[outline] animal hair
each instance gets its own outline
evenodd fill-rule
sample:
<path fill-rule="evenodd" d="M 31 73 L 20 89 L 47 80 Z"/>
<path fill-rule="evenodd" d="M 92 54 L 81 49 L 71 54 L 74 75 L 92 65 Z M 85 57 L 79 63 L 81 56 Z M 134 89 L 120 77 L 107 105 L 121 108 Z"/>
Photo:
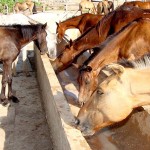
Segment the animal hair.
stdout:
<path fill-rule="evenodd" d="M 88 65 L 95 57 L 95 56 L 99 54 L 102 49 L 103 51 L 103 47 L 104 49 L 108 44 L 109 41 L 113 40 L 113 38 L 116 38 L 114 37 L 121 33 L 124 29 L 128 27 L 133 23 L 137 22 L 139 19 L 137 19 L 127 24 L 126 26 L 122 27 L 123 28 L 119 31 L 107 37 L 107 39 L 98 45 L 93 48 L 94 52 L 83 64 L 84 65 Z"/>
<path fill-rule="evenodd" d="M 150 68 L 150 54 L 145 54 L 147 55 L 142 55 L 144 56 L 140 58 L 135 60 L 130 61 L 125 59 L 123 59 L 120 61 L 118 63 L 123 66 L 127 68 L 138 68 L 136 69 Z"/>
<path fill-rule="evenodd" d="M 42 24 L 28 25 L 13 24 L 11 25 L 0 25 L 0 27 L 4 27 L 12 29 L 19 29 L 22 34 L 23 38 L 28 39 L 33 36 L 33 34 L 37 33 L 39 30 L 40 32 L 40 30 L 42 26 Z M 37 29 L 35 32 L 35 27 Z"/>

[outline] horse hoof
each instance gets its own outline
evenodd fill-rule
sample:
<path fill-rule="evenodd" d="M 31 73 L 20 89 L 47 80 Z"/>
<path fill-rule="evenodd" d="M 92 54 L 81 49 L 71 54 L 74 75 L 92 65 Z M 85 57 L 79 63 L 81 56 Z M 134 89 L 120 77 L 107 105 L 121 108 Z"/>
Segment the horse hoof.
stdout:
<path fill-rule="evenodd" d="M 8 100 L 2 100 L 1 103 L 3 106 L 7 106 L 8 102 Z"/>
<path fill-rule="evenodd" d="M 26 73 L 26 77 L 31 77 L 30 73 Z"/>
<path fill-rule="evenodd" d="M 13 96 L 12 95 L 9 99 L 13 101 L 11 102 L 18 103 L 19 103 L 19 101 L 17 97 Z"/>
<path fill-rule="evenodd" d="M 18 77 L 18 74 L 12 74 L 13 77 Z"/>

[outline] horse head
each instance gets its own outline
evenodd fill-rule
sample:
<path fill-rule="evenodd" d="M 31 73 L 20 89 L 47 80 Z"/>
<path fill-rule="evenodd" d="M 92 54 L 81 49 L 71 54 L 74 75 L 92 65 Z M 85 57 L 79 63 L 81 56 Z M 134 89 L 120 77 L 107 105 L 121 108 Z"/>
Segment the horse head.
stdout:
<path fill-rule="evenodd" d="M 125 69 L 123 66 L 116 64 L 112 64 L 107 66 L 104 70 L 110 73 L 108 74 L 110 75 L 107 74 L 102 82 L 100 82 L 98 86 L 90 98 L 80 110 L 77 116 L 76 123 L 78 129 L 82 132 L 84 136 L 87 136 L 92 135 L 99 130 L 112 124 L 116 122 L 118 122 L 124 119 L 131 113 L 132 109 L 132 104 L 130 101 L 130 96 L 128 96 L 128 93 L 127 88 L 129 88 L 126 83 L 125 77 L 127 77 L 125 73 Z M 101 78 L 102 74 L 100 72 L 99 78 Z"/>
<path fill-rule="evenodd" d="M 65 29 L 64 31 L 62 24 L 61 26 L 61 22 L 57 23 L 56 21 L 57 28 L 56 29 L 57 38 L 57 42 L 60 43 L 62 40 L 64 36 L 65 32 Z"/>
<path fill-rule="evenodd" d="M 82 66 L 79 72 L 78 80 L 79 86 L 79 104 L 81 104 L 81 106 L 85 103 L 86 103 L 96 87 L 95 87 L 97 84 L 97 70 L 93 70 L 92 67 L 88 66 Z"/>
<path fill-rule="evenodd" d="M 37 25 L 37 30 L 36 37 L 34 41 L 35 44 L 39 50 L 40 50 L 41 54 L 45 54 L 48 50 L 47 40 L 46 36 L 47 38 L 46 26 L 47 28 L 47 23 L 43 24 L 41 24 Z"/>

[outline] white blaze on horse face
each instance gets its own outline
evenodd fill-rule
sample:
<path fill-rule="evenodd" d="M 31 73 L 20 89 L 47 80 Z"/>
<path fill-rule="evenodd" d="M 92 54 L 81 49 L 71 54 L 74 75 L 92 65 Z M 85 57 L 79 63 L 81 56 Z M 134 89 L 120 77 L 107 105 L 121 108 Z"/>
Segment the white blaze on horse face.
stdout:
<path fill-rule="evenodd" d="M 47 35 L 46 39 L 47 43 L 48 53 L 49 57 L 51 60 L 55 60 L 57 56 L 57 35 L 55 33 L 51 33 L 48 29 L 46 29 Z"/>

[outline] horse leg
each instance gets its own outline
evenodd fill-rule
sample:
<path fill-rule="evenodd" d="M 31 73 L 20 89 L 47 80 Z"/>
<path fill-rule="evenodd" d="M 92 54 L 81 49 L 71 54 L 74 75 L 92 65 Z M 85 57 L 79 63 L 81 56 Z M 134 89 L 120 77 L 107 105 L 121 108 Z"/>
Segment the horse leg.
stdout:
<path fill-rule="evenodd" d="M 13 63 L 13 76 L 16 77 L 17 75 L 16 66 L 17 68 L 18 57 L 20 56 L 17 56 L 17 57 Z"/>
<path fill-rule="evenodd" d="M 22 49 L 22 54 L 23 66 L 23 70 L 28 78 L 30 75 L 27 64 L 27 51 L 25 47 Z"/>
<path fill-rule="evenodd" d="M 7 67 L 6 72 L 7 77 L 8 89 L 8 100 L 12 100 L 14 103 L 18 103 L 19 101 L 17 97 L 13 96 L 12 89 L 12 70 L 11 65 L 12 67 L 12 62 L 7 62 L 6 65 L 6 69 Z"/>
<path fill-rule="evenodd" d="M 103 4 L 104 13 L 105 15 L 109 13 L 109 11 L 107 5 Z"/>
<path fill-rule="evenodd" d="M 8 68 L 7 70 L 7 65 L 4 61 L 3 63 L 3 68 L 2 81 L 1 80 L 2 85 L 1 94 L 0 98 L 3 105 L 5 105 L 9 102 L 8 101 L 5 94 L 6 87 L 8 78 L 8 70 L 7 72 Z"/>

